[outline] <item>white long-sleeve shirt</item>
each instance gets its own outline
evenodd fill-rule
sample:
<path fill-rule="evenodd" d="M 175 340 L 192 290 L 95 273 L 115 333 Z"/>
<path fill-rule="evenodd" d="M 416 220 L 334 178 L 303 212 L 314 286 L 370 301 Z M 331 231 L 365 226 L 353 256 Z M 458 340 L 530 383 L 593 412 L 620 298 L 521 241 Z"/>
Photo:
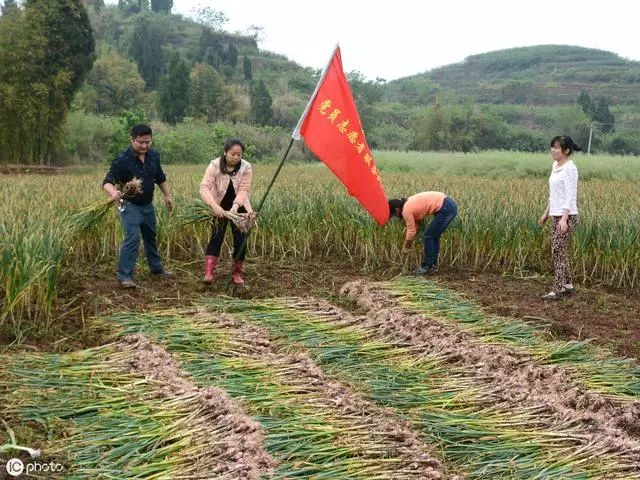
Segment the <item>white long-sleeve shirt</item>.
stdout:
<path fill-rule="evenodd" d="M 573 161 L 569 160 L 558 168 L 557 162 L 554 162 L 551 174 L 549 178 L 549 187 L 550 191 L 549 204 L 549 215 L 554 216 L 562 216 L 567 209 L 570 215 L 574 215 L 578 214 L 577 205 L 577 195 L 578 171 Z"/>

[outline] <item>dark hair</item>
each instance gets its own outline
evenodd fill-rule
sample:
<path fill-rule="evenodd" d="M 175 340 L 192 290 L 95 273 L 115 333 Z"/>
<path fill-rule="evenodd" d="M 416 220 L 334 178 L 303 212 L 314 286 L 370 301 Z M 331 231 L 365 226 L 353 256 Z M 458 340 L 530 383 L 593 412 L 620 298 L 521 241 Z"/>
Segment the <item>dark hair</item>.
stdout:
<path fill-rule="evenodd" d="M 237 145 L 241 147 L 243 154 L 245 150 L 245 147 L 243 143 L 240 139 L 236 138 L 230 138 L 225 141 L 223 148 L 223 154 L 226 154 L 232 147 Z"/>
<path fill-rule="evenodd" d="M 570 136 L 556 136 L 551 140 L 550 145 L 552 148 L 555 144 L 559 144 L 560 147 L 563 153 L 567 150 L 569 150 L 568 157 L 575 151 L 581 151 L 582 148 L 574 142 Z"/>
<path fill-rule="evenodd" d="M 152 137 L 152 130 L 150 126 L 146 124 L 138 124 L 134 126 L 133 126 L 130 133 L 131 134 L 131 138 L 134 139 L 140 136 L 151 135 Z"/>
<path fill-rule="evenodd" d="M 242 163 L 240 162 L 236 165 L 233 171 L 229 172 L 227 171 L 226 154 L 232 147 L 237 145 L 241 147 L 243 154 L 245 150 L 244 145 L 241 140 L 235 138 L 231 138 L 226 140 L 223 146 L 223 153 L 220 158 L 220 167 L 222 172 L 231 176 L 235 176 L 238 172 Z"/>
<path fill-rule="evenodd" d="M 389 217 L 391 218 L 394 214 L 396 209 L 400 209 L 401 212 L 403 208 L 403 207 L 407 200 L 406 198 L 401 198 L 397 199 L 390 199 L 388 200 L 389 208 Z"/>

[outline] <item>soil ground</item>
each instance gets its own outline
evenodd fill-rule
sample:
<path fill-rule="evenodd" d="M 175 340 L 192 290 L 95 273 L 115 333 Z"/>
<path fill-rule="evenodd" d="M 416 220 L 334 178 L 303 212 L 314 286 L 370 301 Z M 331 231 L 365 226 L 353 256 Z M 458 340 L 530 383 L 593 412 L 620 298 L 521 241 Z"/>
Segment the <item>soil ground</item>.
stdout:
<path fill-rule="evenodd" d="M 337 294 L 341 286 L 348 281 L 364 278 L 370 281 L 391 279 L 394 275 L 366 274 L 338 263 L 284 262 L 257 259 L 246 263 L 246 288 L 234 288 L 230 283 L 230 264 L 223 261 L 213 285 L 201 284 L 201 262 L 183 263 L 172 263 L 170 267 L 176 275 L 174 279 L 155 279 L 141 271 L 138 277 L 139 288 L 132 290 L 121 290 L 116 283 L 112 265 L 101 265 L 86 273 L 66 276 L 60 287 L 56 308 L 58 317 L 54 334 L 27 342 L 26 349 L 65 351 L 102 344 L 107 340 L 109 332 L 95 328 L 90 318 L 122 310 L 149 311 L 166 309 L 195 303 L 204 295 L 226 295 L 248 298 L 312 295 L 325 298 L 335 304 L 357 311 L 358 307 Z M 483 306 L 487 311 L 547 325 L 554 337 L 565 340 L 593 338 L 598 344 L 610 347 L 616 355 L 640 359 L 640 300 L 638 292 L 594 286 L 577 285 L 577 295 L 555 302 L 544 302 L 538 298 L 550 286 L 550 279 L 539 277 L 520 277 L 492 272 L 478 272 L 450 269 L 443 269 L 433 279 Z M 0 345 L 8 345 L 12 339 L 0 336 Z"/>
<path fill-rule="evenodd" d="M 36 174 L 53 175 L 65 172 L 64 167 L 59 167 L 43 165 L 6 164 L 0 164 L 0 174 L 23 175 Z"/>

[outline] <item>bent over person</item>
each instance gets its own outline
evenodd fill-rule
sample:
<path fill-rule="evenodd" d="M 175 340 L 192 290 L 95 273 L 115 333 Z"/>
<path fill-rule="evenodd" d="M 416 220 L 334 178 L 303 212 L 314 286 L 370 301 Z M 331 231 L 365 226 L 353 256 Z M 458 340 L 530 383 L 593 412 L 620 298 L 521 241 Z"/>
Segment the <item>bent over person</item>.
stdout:
<path fill-rule="evenodd" d="M 432 274 L 438 272 L 438 260 L 440 249 L 440 237 L 457 214 L 457 205 L 453 199 L 441 192 L 427 191 L 406 198 L 394 199 L 389 199 L 390 217 L 404 218 L 406 226 L 406 235 L 402 252 L 407 254 L 417 233 L 418 225 L 428 216 L 434 216 L 433 220 L 425 228 L 423 234 L 424 252 L 422 264 L 415 273 L 420 274 Z"/>
<path fill-rule="evenodd" d="M 211 208 L 213 213 L 212 230 L 211 237 L 205 253 L 204 283 L 213 283 L 215 271 L 229 220 L 225 216 L 225 212 L 238 213 L 249 213 L 253 212 L 249 199 L 252 179 L 252 165 L 242 158 L 245 148 L 243 143 L 238 139 L 227 139 L 224 145 L 222 154 L 217 158 L 211 161 L 206 170 L 200 186 L 200 194 L 203 202 Z M 232 273 L 232 282 L 236 285 L 244 285 L 243 270 L 243 265 L 246 253 L 245 243 L 247 234 L 242 232 L 235 224 L 231 222 L 234 249 L 233 253 L 234 267 Z"/>
<path fill-rule="evenodd" d="M 140 124 L 134 126 L 131 131 L 131 145 L 114 160 L 103 182 L 103 188 L 108 196 L 120 204 L 121 219 L 125 237 L 120 248 L 117 278 L 122 288 L 135 288 L 134 275 L 141 234 L 144 245 L 144 251 L 152 275 L 172 276 L 171 272 L 165 271 L 157 248 L 155 210 L 152 204 L 156 183 L 162 192 L 165 203 L 170 213 L 174 207 L 165 174 L 161 166 L 159 153 L 151 147 L 152 139 L 152 129 L 149 125 Z M 139 188 L 125 197 L 115 186 L 122 186 L 137 180 Z"/>

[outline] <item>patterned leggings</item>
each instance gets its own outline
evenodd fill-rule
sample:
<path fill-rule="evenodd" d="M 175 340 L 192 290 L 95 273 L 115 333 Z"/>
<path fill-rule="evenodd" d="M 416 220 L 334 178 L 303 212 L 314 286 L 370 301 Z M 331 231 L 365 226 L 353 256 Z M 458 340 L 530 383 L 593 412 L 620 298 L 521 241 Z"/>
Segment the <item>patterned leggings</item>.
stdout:
<path fill-rule="evenodd" d="M 572 276 L 569 255 L 570 242 L 573 231 L 578 222 L 578 215 L 569 215 L 567 220 L 568 230 L 564 233 L 560 233 L 558 226 L 561 216 L 552 216 L 553 223 L 552 228 L 552 255 L 555 277 L 553 290 L 558 293 L 564 290 L 566 284 L 572 283 Z"/>

